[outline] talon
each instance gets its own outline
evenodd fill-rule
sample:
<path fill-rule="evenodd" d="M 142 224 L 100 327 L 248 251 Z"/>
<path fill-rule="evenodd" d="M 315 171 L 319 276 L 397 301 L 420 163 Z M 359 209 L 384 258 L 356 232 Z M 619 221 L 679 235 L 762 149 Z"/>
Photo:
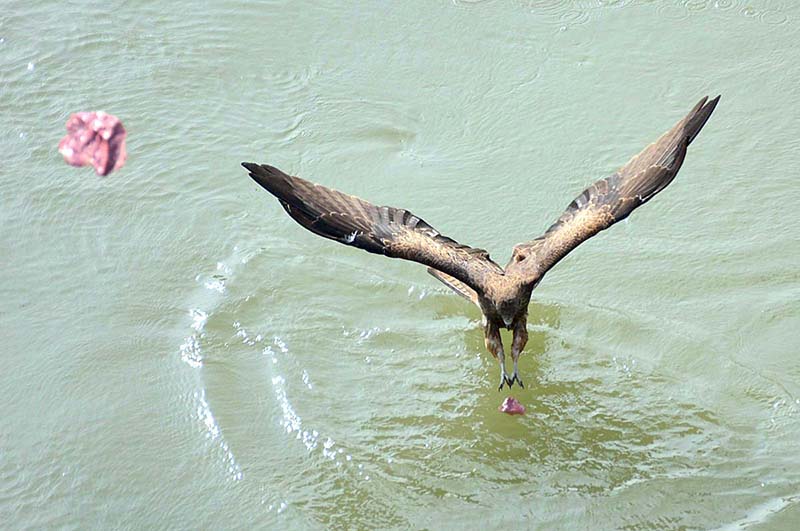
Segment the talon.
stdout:
<path fill-rule="evenodd" d="M 514 373 L 511 378 L 506 378 L 506 382 L 507 384 L 508 382 L 509 388 L 512 387 L 515 382 L 519 384 L 521 388 L 525 389 L 524 388 L 524 385 L 522 381 L 519 377 L 517 373 Z"/>

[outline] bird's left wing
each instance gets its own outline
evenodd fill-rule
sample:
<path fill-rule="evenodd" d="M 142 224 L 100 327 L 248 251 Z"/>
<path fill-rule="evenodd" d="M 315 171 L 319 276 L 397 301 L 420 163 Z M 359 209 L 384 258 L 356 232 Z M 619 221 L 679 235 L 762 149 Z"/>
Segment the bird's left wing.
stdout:
<path fill-rule="evenodd" d="M 387 206 L 377 206 L 364 200 L 285 173 L 275 167 L 246 162 L 242 164 L 258 184 L 277 197 L 286 212 L 303 227 L 318 235 L 377 254 L 419 262 L 452 277 L 465 284 L 478 293 L 483 293 L 493 277 L 503 274 L 503 269 L 493 261 L 485 250 L 462 245 L 454 240 L 443 235 L 423 220 L 406 210 Z"/>
<path fill-rule="evenodd" d="M 634 209 L 648 201 L 672 182 L 681 167 L 688 147 L 707 121 L 719 100 L 718 96 L 711 100 L 704 98 L 682 119 L 656 141 L 648 146 L 610 177 L 597 181 L 574 200 L 556 222 L 539 238 L 516 246 L 506 270 L 509 274 L 513 271 L 530 283 L 537 283 L 547 271 L 577 246 L 597 233 L 626 218 Z"/>

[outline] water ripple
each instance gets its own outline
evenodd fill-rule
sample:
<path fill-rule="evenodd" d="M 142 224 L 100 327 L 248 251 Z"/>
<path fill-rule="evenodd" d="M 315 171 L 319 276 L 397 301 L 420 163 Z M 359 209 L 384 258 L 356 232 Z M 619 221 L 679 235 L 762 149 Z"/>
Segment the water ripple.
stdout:
<path fill-rule="evenodd" d="M 217 443 L 219 448 L 223 453 L 227 473 L 233 480 L 238 481 L 243 478 L 242 470 L 238 464 L 234 455 L 228 444 L 222 436 L 221 430 L 213 414 L 210 406 L 206 398 L 206 394 L 204 388 L 194 392 L 194 398 L 197 402 L 196 413 L 196 418 L 202 423 L 208 439 Z"/>
<path fill-rule="evenodd" d="M 776 10 L 767 9 L 761 13 L 760 18 L 761 21 L 769 25 L 778 26 L 787 23 L 789 19 L 787 15 Z"/>
<path fill-rule="evenodd" d="M 781 25 L 788 22 L 789 17 L 784 8 L 778 7 L 772 7 L 764 9 L 757 8 L 740 0 L 718 0 L 714 1 L 708 0 L 682 0 L 675 2 L 663 2 L 658 4 L 656 8 L 658 15 L 666 18 L 676 20 L 684 20 L 689 18 L 692 14 L 711 9 L 721 12 L 729 12 L 750 19 L 757 20 L 768 25 Z"/>
<path fill-rule="evenodd" d="M 286 340 L 276 335 L 265 346 L 259 346 L 265 342 L 262 334 L 254 334 L 250 332 L 237 321 L 233 324 L 237 336 L 241 339 L 243 344 L 250 346 L 258 346 L 262 355 L 269 361 L 268 368 L 273 395 L 280 411 L 279 425 L 286 434 L 302 444 L 309 453 L 318 452 L 327 461 L 331 462 L 337 469 L 350 470 L 359 480 L 370 481 L 370 474 L 368 469 L 340 444 L 330 436 L 324 434 L 317 428 L 308 426 L 290 399 L 287 380 L 281 369 L 281 364 L 290 359 L 290 348 Z M 300 378 L 305 388 L 309 391 L 315 390 L 308 369 L 302 369 Z"/>
<path fill-rule="evenodd" d="M 179 350 L 181 359 L 190 366 L 194 368 L 202 368 L 202 358 L 200 344 L 203 337 L 203 330 L 208 317 L 207 313 L 199 309 L 191 309 L 189 313 L 192 319 L 191 328 L 195 331 L 185 338 L 184 342 L 180 345 Z"/>
<path fill-rule="evenodd" d="M 193 332 L 185 337 L 178 349 L 181 360 L 194 368 L 199 368 L 203 366 L 202 342 L 206 336 L 205 327 L 214 310 L 222 304 L 225 298 L 228 282 L 234 274 L 237 268 L 247 263 L 252 256 L 241 251 L 239 247 L 234 247 L 233 252 L 227 259 L 217 262 L 213 273 L 200 273 L 195 276 L 195 281 L 201 288 L 192 297 L 195 301 L 188 313 L 191 319 L 190 327 Z"/>
<path fill-rule="evenodd" d="M 753 526 L 759 526 L 768 522 L 775 516 L 782 511 L 791 506 L 796 506 L 800 501 L 800 493 L 788 496 L 774 497 L 756 506 L 746 509 L 746 515 L 739 519 L 728 523 L 714 529 L 714 531 L 735 531 L 749 528 Z"/>

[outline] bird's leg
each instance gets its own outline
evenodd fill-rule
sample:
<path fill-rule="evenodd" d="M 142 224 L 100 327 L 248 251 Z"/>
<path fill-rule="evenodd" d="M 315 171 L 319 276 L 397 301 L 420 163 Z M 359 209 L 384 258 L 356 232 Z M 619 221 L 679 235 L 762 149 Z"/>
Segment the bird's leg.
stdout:
<path fill-rule="evenodd" d="M 513 374 L 511 380 L 510 378 L 509 387 L 515 381 L 519 383 L 520 387 L 524 388 L 523 382 L 519 376 L 518 369 L 518 360 L 528 340 L 527 325 L 527 316 L 522 316 L 515 322 L 513 330 L 512 354 L 513 366 Z"/>
<path fill-rule="evenodd" d="M 500 368 L 500 382 L 498 390 L 501 390 L 506 383 L 511 388 L 511 381 L 508 377 L 505 369 L 504 360 L 504 352 L 501 338 L 499 328 L 495 325 L 488 321 L 487 321 L 484 329 L 486 349 L 498 360 Z"/>

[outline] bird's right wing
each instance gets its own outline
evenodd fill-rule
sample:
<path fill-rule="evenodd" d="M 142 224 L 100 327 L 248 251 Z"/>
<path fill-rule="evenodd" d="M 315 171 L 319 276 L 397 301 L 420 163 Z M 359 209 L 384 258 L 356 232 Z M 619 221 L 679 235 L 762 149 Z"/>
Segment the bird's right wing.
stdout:
<path fill-rule="evenodd" d="M 492 277 L 503 274 L 503 269 L 490 258 L 488 252 L 463 245 L 441 234 L 422 219 L 403 209 L 386 206 L 377 206 L 364 200 L 285 173 L 275 167 L 250 163 L 242 163 L 256 182 L 276 197 L 289 215 L 302 226 L 318 235 L 377 254 L 419 262 L 456 279 L 478 293 L 484 292 Z"/>

